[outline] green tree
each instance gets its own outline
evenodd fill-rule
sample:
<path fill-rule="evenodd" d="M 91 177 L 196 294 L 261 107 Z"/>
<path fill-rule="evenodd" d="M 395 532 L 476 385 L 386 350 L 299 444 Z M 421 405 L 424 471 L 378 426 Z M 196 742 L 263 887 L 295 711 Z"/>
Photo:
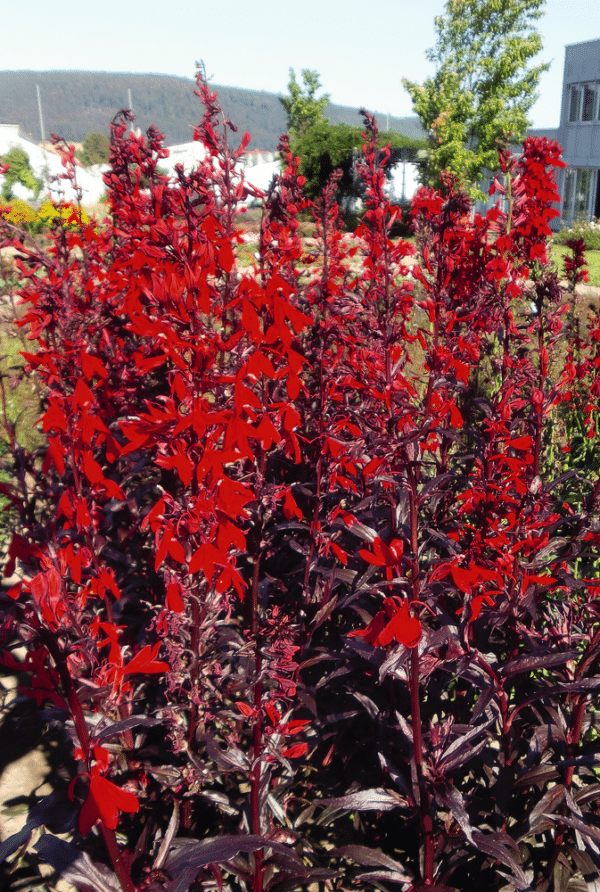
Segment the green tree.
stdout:
<path fill-rule="evenodd" d="M 342 207 L 349 198 L 362 196 L 363 184 L 354 174 L 354 161 L 359 157 L 363 143 L 362 128 L 345 124 L 331 125 L 326 119 L 322 119 L 311 126 L 293 145 L 293 152 L 301 158 L 300 173 L 306 177 L 305 194 L 312 200 L 319 198 L 332 172 L 338 168 L 343 172 L 338 187 L 338 193 Z M 380 134 L 380 142 L 382 146 L 390 145 L 391 151 L 390 157 L 385 167 L 385 174 L 389 175 L 394 165 L 402 156 L 406 160 L 415 160 L 418 151 L 424 144 L 392 131 Z"/>
<path fill-rule="evenodd" d="M 13 187 L 17 182 L 33 192 L 36 200 L 42 187 L 42 181 L 35 176 L 31 168 L 29 157 L 23 149 L 17 146 L 13 146 L 0 160 L 1 164 L 10 164 L 9 170 L 4 175 L 4 180 L 1 191 L 2 198 L 6 201 L 10 201 L 13 197 Z"/>
<path fill-rule="evenodd" d="M 279 99 L 286 111 L 291 151 L 301 159 L 300 173 L 306 178 L 305 194 L 314 201 L 319 197 L 332 172 L 339 168 L 343 173 L 339 183 L 338 192 L 342 205 L 349 199 L 361 195 L 362 187 L 354 175 L 354 160 L 363 143 L 362 128 L 345 124 L 331 125 L 323 113 L 330 95 L 316 96 L 321 86 L 318 72 L 305 69 L 301 72 L 303 87 L 298 84 L 294 70 L 290 68 L 289 95 Z M 383 146 L 391 143 L 392 149 L 401 149 L 411 155 L 411 159 L 424 144 L 392 132 L 381 134 Z M 397 151 L 391 157 L 386 167 L 388 174 L 398 157 Z"/>
<path fill-rule="evenodd" d="M 318 120 L 294 142 L 292 147 L 293 152 L 301 158 L 300 172 L 307 180 L 304 190 L 307 197 L 314 200 L 319 197 L 331 174 L 337 169 L 342 170 L 342 177 L 339 183 L 338 191 L 341 198 L 346 198 L 357 194 L 353 172 L 353 166 L 355 149 L 362 145 L 361 128 L 343 124 L 333 126 L 325 119 Z"/>
<path fill-rule="evenodd" d="M 308 130 L 318 122 L 324 120 L 323 115 L 324 110 L 329 100 L 329 94 L 325 94 L 317 99 L 316 92 L 321 89 L 319 74 L 313 70 L 303 69 L 301 73 L 303 87 L 298 84 L 294 70 L 290 68 L 290 79 L 288 85 L 289 96 L 279 98 L 287 114 L 287 125 L 290 136 L 291 143 L 303 136 Z"/>
<path fill-rule="evenodd" d="M 81 150 L 76 153 L 78 160 L 86 167 L 107 163 L 110 156 L 110 140 L 106 134 L 98 132 L 89 132 L 85 138 Z"/>
<path fill-rule="evenodd" d="M 549 64 L 528 65 L 542 48 L 541 37 L 534 24 L 544 13 L 544 0 L 447 0 L 444 15 L 435 18 L 436 46 L 427 52 L 428 59 L 436 65 L 436 74 L 421 85 L 403 78 L 403 84 L 411 96 L 415 110 L 429 136 L 428 159 L 422 171 L 423 182 L 430 185 L 436 184 L 443 169 L 455 173 L 474 196 L 481 195 L 478 186 L 484 172 L 497 170 L 497 142 L 508 138 L 521 141 L 530 122 L 527 116 L 535 100 L 541 74 L 549 68 Z"/>

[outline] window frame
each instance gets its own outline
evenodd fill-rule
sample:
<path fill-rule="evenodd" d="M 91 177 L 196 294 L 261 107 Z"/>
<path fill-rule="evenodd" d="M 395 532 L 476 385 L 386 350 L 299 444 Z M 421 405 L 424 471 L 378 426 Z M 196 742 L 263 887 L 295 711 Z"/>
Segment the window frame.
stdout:
<path fill-rule="evenodd" d="M 581 85 L 577 84 L 573 84 L 569 88 L 568 123 L 577 123 L 581 118 L 581 104 L 582 92 Z"/>
<path fill-rule="evenodd" d="M 561 207 L 561 218 L 566 225 L 570 225 L 578 219 L 589 221 L 594 217 L 598 179 L 600 175 L 600 169 L 593 167 L 569 167 L 564 170 Z"/>
<path fill-rule="evenodd" d="M 581 118 L 582 122 L 591 122 L 597 119 L 598 95 L 597 83 L 589 84 L 587 83 L 583 85 L 581 107 Z M 587 104 L 589 95 L 592 97 L 592 104 L 590 116 L 586 118 Z"/>
<path fill-rule="evenodd" d="M 589 81 L 591 82 L 575 83 L 568 85 L 568 92 L 567 123 L 571 124 L 578 123 L 597 123 L 600 119 L 600 81 Z"/>

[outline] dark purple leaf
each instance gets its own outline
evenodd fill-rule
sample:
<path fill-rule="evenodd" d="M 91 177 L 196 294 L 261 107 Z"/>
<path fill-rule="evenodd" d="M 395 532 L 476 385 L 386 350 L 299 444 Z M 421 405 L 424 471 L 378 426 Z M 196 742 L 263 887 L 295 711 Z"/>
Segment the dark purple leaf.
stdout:
<path fill-rule="evenodd" d="M 568 853 L 573 860 L 578 870 L 584 877 L 589 878 L 595 877 L 600 880 L 600 871 L 598 867 L 594 862 L 592 858 L 587 852 L 579 850 L 572 846 L 568 846 L 567 849 Z"/>
<path fill-rule="evenodd" d="M 379 881 L 383 882 L 390 881 L 400 883 L 411 883 L 413 878 L 409 874 L 397 871 L 373 871 L 370 872 L 358 874 L 354 879 L 359 882 L 370 882 Z"/>
<path fill-rule="evenodd" d="M 438 542 L 451 554 L 459 553 L 459 548 L 456 542 L 451 539 L 441 531 L 428 527 L 426 530 L 427 534 L 434 540 Z"/>
<path fill-rule="evenodd" d="M 386 676 L 391 675 L 397 677 L 406 677 L 406 668 L 401 672 L 401 667 L 409 662 L 411 650 L 400 644 L 390 650 L 390 652 L 382 663 L 379 670 L 379 678 L 381 684 Z"/>
<path fill-rule="evenodd" d="M 448 785 L 443 794 L 437 793 L 436 798 L 447 807 L 468 840 L 473 844 L 473 830 L 465 805 L 463 797 L 459 790 L 455 786 Z"/>
<path fill-rule="evenodd" d="M 16 833 L 9 837 L 0 844 L 0 864 L 24 844 L 33 830 L 43 825 L 49 826 L 55 833 L 65 833 L 74 830 L 78 808 L 61 795 L 55 791 L 33 806 L 29 811 L 25 825 Z"/>
<path fill-rule="evenodd" d="M 513 660 L 503 666 L 499 671 L 499 675 L 509 677 L 521 673 L 563 665 L 569 661 L 574 659 L 578 656 L 576 651 L 567 651 L 569 652 L 552 653 L 548 653 L 536 655 L 532 655 Z"/>
<path fill-rule="evenodd" d="M 161 720 L 150 716 L 136 715 L 117 722 L 110 723 L 105 727 L 99 733 L 95 734 L 95 739 L 100 742 L 135 727 L 153 727 L 161 724 Z"/>
<path fill-rule="evenodd" d="M 403 865 L 376 849 L 372 849 L 368 847 L 359 845 L 348 845 L 331 850 L 329 854 L 333 856 L 348 858 L 363 866 L 383 867 L 388 869 L 397 873 L 407 873 Z"/>
<path fill-rule="evenodd" d="M 535 833 L 542 832 L 538 828 L 539 822 L 547 823 L 544 819 L 544 815 L 547 819 L 547 814 L 554 812 L 563 800 L 565 793 L 565 788 L 563 784 L 558 784 L 545 793 L 532 810 L 529 816 L 529 822 L 530 832 Z"/>
<path fill-rule="evenodd" d="M 464 765 L 468 760 L 472 759 L 485 749 L 488 743 L 487 737 L 480 741 L 477 745 L 471 746 L 468 744 L 461 746 L 457 753 L 455 752 L 453 758 L 447 760 L 445 757 L 441 760 L 440 766 L 444 771 L 448 773 Z"/>
<path fill-rule="evenodd" d="M 91 861 L 87 853 L 80 852 L 74 845 L 49 834 L 43 834 L 34 847 L 42 859 L 52 867 L 62 879 L 74 886 L 81 892 L 121 892 L 121 886 L 114 872 L 103 865 Z"/>
<path fill-rule="evenodd" d="M 33 831 L 30 827 L 26 824 L 21 830 L 4 840 L 0 845 L 0 865 L 23 845 L 29 838 Z"/>
<path fill-rule="evenodd" d="M 312 869 L 308 868 L 305 877 L 303 881 L 303 885 L 322 883 L 326 883 L 341 876 L 341 872 L 329 869 L 319 868 Z M 297 892 L 299 885 L 297 877 L 291 878 L 282 877 L 280 874 L 275 874 L 267 885 L 267 890 L 275 890 L 275 892 Z"/>
<path fill-rule="evenodd" d="M 555 687 L 550 689 L 553 693 L 554 691 L 563 692 L 583 692 L 600 688 L 600 677 L 594 677 L 590 678 L 583 678 L 575 682 L 561 683 Z"/>
<path fill-rule="evenodd" d="M 578 805 L 591 801 L 597 801 L 600 797 L 600 784 L 596 783 L 587 785 L 577 792 L 575 793 L 574 798 Z"/>
<path fill-rule="evenodd" d="M 514 786 L 518 787 L 538 784 L 543 785 L 548 781 L 554 779 L 559 776 L 559 772 L 555 766 L 546 764 L 537 765 L 525 772 L 521 777 L 516 780 Z"/>
<path fill-rule="evenodd" d="M 382 788 L 374 788 L 351 793 L 339 798 L 329 798 L 321 800 L 324 805 L 349 811 L 362 810 L 388 811 L 400 807 L 406 807 L 408 804 L 406 799 L 393 792 L 388 791 Z"/>
<path fill-rule="evenodd" d="M 378 755 L 380 765 L 387 773 L 387 774 L 396 785 L 402 792 L 403 794 L 408 795 L 409 791 L 404 778 L 396 767 L 387 757 L 384 753 L 379 752 Z"/>
<path fill-rule="evenodd" d="M 219 768 L 231 770 L 233 769 L 242 770 L 247 770 L 249 767 L 248 757 L 240 750 L 232 747 L 226 750 L 222 749 L 210 734 L 205 734 L 205 743 L 208 756 L 216 763 Z"/>
<path fill-rule="evenodd" d="M 461 736 L 456 738 L 448 747 L 444 752 L 441 761 L 441 767 L 446 771 L 450 771 L 457 766 L 463 764 L 469 758 L 471 758 L 478 753 L 484 748 L 487 742 L 487 738 L 485 738 L 473 747 L 470 742 L 486 732 L 488 727 L 493 721 L 493 716 L 489 716 L 486 723 L 471 729 Z"/>
<path fill-rule="evenodd" d="M 313 629 L 316 629 L 322 625 L 325 620 L 329 618 L 331 614 L 337 605 L 337 597 L 335 596 L 328 600 L 325 604 L 317 613 L 313 621 Z"/>
<path fill-rule="evenodd" d="M 600 754 L 590 754 L 569 759 L 563 759 L 556 763 L 559 767 L 589 766 L 600 764 Z"/>
<path fill-rule="evenodd" d="M 356 536 L 371 544 L 380 536 L 377 531 L 359 522 L 355 521 L 350 528 L 351 533 Z"/>
<path fill-rule="evenodd" d="M 573 869 L 565 855 L 561 852 L 558 857 L 554 866 L 552 875 L 553 879 L 553 892 L 567 892 L 569 885 L 569 881 L 573 873 Z"/>
<path fill-rule="evenodd" d="M 478 699 L 472 714 L 471 721 L 477 724 L 481 715 L 485 714 L 487 718 L 490 722 L 498 718 L 500 712 L 496 697 L 496 693 L 494 689 L 489 686 L 483 688 L 482 692 Z"/>
<path fill-rule="evenodd" d="M 353 694 L 354 698 L 358 700 L 365 709 L 371 718 L 377 719 L 379 715 L 379 709 L 376 703 L 369 697 L 359 692 L 354 691 Z"/>
<path fill-rule="evenodd" d="M 173 810 L 164 838 L 163 838 L 153 866 L 153 870 L 161 869 L 164 865 L 171 845 L 179 826 L 179 812 L 180 812 L 178 800 L 174 799 Z"/>
<path fill-rule="evenodd" d="M 167 887 L 167 892 L 186 892 L 200 870 L 212 864 L 225 864 L 241 853 L 248 854 L 267 847 L 288 857 L 288 863 L 296 863 L 299 876 L 304 876 L 305 868 L 303 862 L 291 848 L 280 843 L 274 842 L 263 836 L 245 836 L 240 834 L 217 837 L 198 841 L 176 838 L 173 842 L 173 847 L 166 860 L 165 868 L 173 879 Z"/>
<path fill-rule="evenodd" d="M 405 738 L 407 742 L 411 745 L 413 744 L 413 731 L 412 727 L 409 722 L 400 712 L 396 711 L 395 714 L 398 724 L 398 728 Z"/>
<path fill-rule="evenodd" d="M 516 859 L 520 857 L 519 849 L 514 841 L 507 834 L 499 833 L 484 834 L 479 831 L 473 831 L 473 843 L 478 850 L 493 857 L 510 870 L 511 880 L 520 891 L 529 889 L 530 885 L 520 865 Z"/>
<path fill-rule="evenodd" d="M 600 844 L 600 829 L 587 824 L 582 820 L 575 818 L 570 818 L 566 816 L 559 816 L 547 814 L 548 819 L 566 824 L 566 825 L 571 827 L 589 839 Z"/>

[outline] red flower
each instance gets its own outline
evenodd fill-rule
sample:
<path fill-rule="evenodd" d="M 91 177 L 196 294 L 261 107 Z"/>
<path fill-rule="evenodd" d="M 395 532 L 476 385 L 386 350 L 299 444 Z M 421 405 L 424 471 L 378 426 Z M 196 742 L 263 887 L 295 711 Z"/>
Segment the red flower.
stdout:
<path fill-rule="evenodd" d="M 359 550 L 359 555 L 370 564 L 386 568 L 386 578 L 390 581 L 393 577 L 393 572 L 394 568 L 399 568 L 403 552 L 403 544 L 401 540 L 397 539 L 393 539 L 388 546 L 380 537 L 376 537 L 373 542 L 373 553 L 363 549 Z"/>
<path fill-rule="evenodd" d="M 408 602 L 404 599 L 399 605 L 395 598 L 385 598 L 383 606 L 364 630 L 356 630 L 350 633 L 350 637 L 359 636 L 364 637 L 367 642 L 375 646 L 386 646 L 394 640 L 408 648 L 415 647 L 420 640 L 422 632 L 420 620 L 411 614 Z"/>
<path fill-rule="evenodd" d="M 100 775 L 100 769 L 98 765 L 94 765 L 91 771 L 88 795 L 79 815 L 79 832 L 85 836 L 98 820 L 102 820 L 103 824 L 110 829 L 116 829 L 120 811 L 134 813 L 139 810 L 139 802 L 134 794 L 118 787 L 110 781 Z"/>

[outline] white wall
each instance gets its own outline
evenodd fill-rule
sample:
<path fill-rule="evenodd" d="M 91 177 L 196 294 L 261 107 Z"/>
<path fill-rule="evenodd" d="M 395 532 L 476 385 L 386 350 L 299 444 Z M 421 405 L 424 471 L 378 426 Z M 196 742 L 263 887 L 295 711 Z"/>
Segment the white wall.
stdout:
<path fill-rule="evenodd" d="M 45 150 L 26 139 L 17 135 L 17 127 L 0 126 L 0 157 L 6 154 L 11 148 L 16 147 L 23 149 L 30 159 L 30 165 L 35 176 L 43 180 L 44 186 L 40 198 L 50 194 L 54 198 L 59 199 L 61 190 L 64 194 L 63 200 L 74 201 L 76 196 L 73 191 L 63 179 L 60 183 L 53 182 L 51 178 L 66 173 L 58 156 Z M 100 169 L 86 170 L 82 168 L 77 168 L 77 182 L 83 191 L 82 204 L 96 203 L 106 190 Z M 13 192 L 18 197 L 22 197 L 26 200 L 33 200 L 34 194 L 15 185 Z M 5 178 L 0 177 L 0 186 Z"/>

